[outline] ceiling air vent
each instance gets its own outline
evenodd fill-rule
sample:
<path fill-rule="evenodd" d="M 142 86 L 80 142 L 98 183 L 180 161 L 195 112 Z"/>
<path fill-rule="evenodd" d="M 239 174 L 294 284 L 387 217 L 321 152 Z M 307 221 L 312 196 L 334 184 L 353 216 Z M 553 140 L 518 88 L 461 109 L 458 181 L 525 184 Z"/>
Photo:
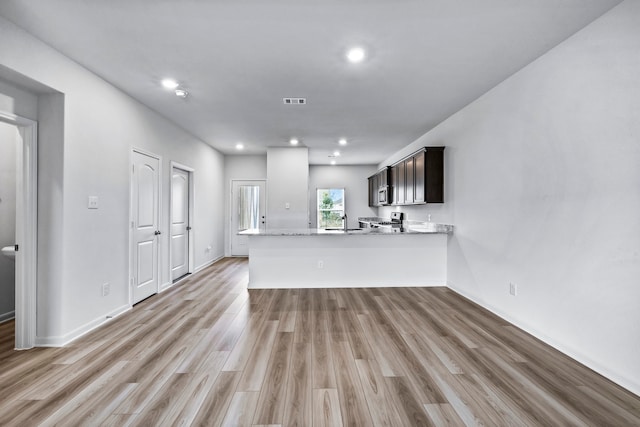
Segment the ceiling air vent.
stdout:
<path fill-rule="evenodd" d="M 302 105 L 306 104 L 306 98 L 283 98 L 283 103 L 286 105 Z"/>

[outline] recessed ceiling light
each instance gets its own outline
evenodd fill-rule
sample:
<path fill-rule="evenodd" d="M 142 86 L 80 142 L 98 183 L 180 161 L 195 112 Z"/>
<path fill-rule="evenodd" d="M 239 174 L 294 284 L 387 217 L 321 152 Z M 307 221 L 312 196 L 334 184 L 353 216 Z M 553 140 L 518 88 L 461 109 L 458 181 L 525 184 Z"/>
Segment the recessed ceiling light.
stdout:
<path fill-rule="evenodd" d="M 339 145 L 342 145 L 343 146 L 347 144 L 347 140 L 344 138 L 342 138 L 338 141 Z"/>
<path fill-rule="evenodd" d="M 337 157 L 340 156 L 340 152 L 336 150 L 336 151 L 333 152 L 333 156 Z"/>
<path fill-rule="evenodd" d="M 336 165 L 336 161 L 335 160 L 331 160 L 330 164 L 332 165 Z"/>
<path fill-rule="evenodd" d="M 186 90 L 182 89 L 176 89 L 175 92 L 176 96 L 177 96 L 184 99 L 185 98 L 188 96 L 188 92 Z"/>
<path fill-rule="evenodd" d="M 363 61 L 366 55 L 364 49 L 360 47 L 355 47 L 348 50 L 346 56 L 349 61 L 353 63 L 358 63 Z"/>
<path fill-rule="evenodd" d="M 238 150 L 242 150 L 244 149 L 244 145 L 241 143 L 237 143 L 235 147 Z"/>
<path fill-rule="evenodd" d="M 291 138 L 290 140 L 290 144 L 293 145 L 297 145 L 299 142 L 300 141 L 296 138 Z"/>
<path fill-rule="evenodd" d="M 177 88 L 179 85 L 177 81 L 173 79 L 167 78 L 165 79 L 163 79 L 161 83 L 164 88 L 173 90 Z"/>

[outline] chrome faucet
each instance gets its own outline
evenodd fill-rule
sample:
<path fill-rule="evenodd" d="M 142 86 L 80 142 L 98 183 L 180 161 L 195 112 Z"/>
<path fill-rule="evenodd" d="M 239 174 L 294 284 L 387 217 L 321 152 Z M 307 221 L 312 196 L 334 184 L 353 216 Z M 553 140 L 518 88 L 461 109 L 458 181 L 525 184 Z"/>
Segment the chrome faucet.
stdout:
<path fill-rule="evenodd" d="M 346 212 L 342 217 L 342 218 L 344 222 L 343 228 L 344 232 L 347 232 L 348 230 L 348 225 Z"/>

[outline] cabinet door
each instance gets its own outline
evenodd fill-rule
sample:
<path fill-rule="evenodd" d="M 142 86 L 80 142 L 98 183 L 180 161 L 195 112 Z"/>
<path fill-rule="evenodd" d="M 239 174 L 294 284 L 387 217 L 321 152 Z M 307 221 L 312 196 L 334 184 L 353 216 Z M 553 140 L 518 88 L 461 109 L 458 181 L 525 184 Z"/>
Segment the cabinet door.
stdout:
<path fill-rule="evenodd" d="M 368 196 L 369 206 L 372 207 L 376 207 L 377 203 L 378 189 L 376 181 L 377 181 L 375 176 L 373 176 L 368 178 Z"/>
<path fill-rule="evenodd" d="M 414 201 L 416 203 L 425 203 L 425 151 L 419 153 L 414 156 L 414 196 L 415 194 Z"/>
<path fill-rule="evenodd" d="M 379 188 L 385 185 L 383 178 L 382 172 L 379 172 L 376 174 L 378 185 Z"/>
<path fill-rule="evenodd" d="M 425 169 L 426 179 L 426 203 L 444 203 L 444 147 L 428 147 L 426 153 Z"/>
<path fill-rule="evenodd" d="M 404 161 L 405 165 L 405 203 L 409 204 L 414 202 L 414 189 L 415 185 L 414 180 L 414 158 L 410 157 Z"/>
<path fill-rule="evenodd" d="M 395 203 L 400 205 L 405 203 L 405 163 L 401 162 L 395 166 L 397 174 L 397 181 L 395 195 Z"/>

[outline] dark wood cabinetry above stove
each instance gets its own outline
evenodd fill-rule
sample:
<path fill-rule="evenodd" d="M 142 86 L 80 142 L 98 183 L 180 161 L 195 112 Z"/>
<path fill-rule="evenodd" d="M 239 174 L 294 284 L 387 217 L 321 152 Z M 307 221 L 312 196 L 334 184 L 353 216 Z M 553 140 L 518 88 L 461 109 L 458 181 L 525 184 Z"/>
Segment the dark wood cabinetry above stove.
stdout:
<path fill-rule="evenodd" d="M 391 204 L 393 200 L 392 197 L 393 197 L 391 189 L 391 167 L 386 167 L 368 178 L 369 204 L 370 207 L 382 206 Z"/>
<path fill-rule="evenodd" d="M 388 188 L 387 193 L 387 203 L 379 203 L 378 194 L 373 189 L 380 188 L 379 173 L 369 178 L 369 206 L 379 206 L 387 204 L 396 205 L 406 205 L 444 202 L 444 147 L 425 147 L 384 170 Z M 371 180 L 377 180 L 374 184 Z"/>

